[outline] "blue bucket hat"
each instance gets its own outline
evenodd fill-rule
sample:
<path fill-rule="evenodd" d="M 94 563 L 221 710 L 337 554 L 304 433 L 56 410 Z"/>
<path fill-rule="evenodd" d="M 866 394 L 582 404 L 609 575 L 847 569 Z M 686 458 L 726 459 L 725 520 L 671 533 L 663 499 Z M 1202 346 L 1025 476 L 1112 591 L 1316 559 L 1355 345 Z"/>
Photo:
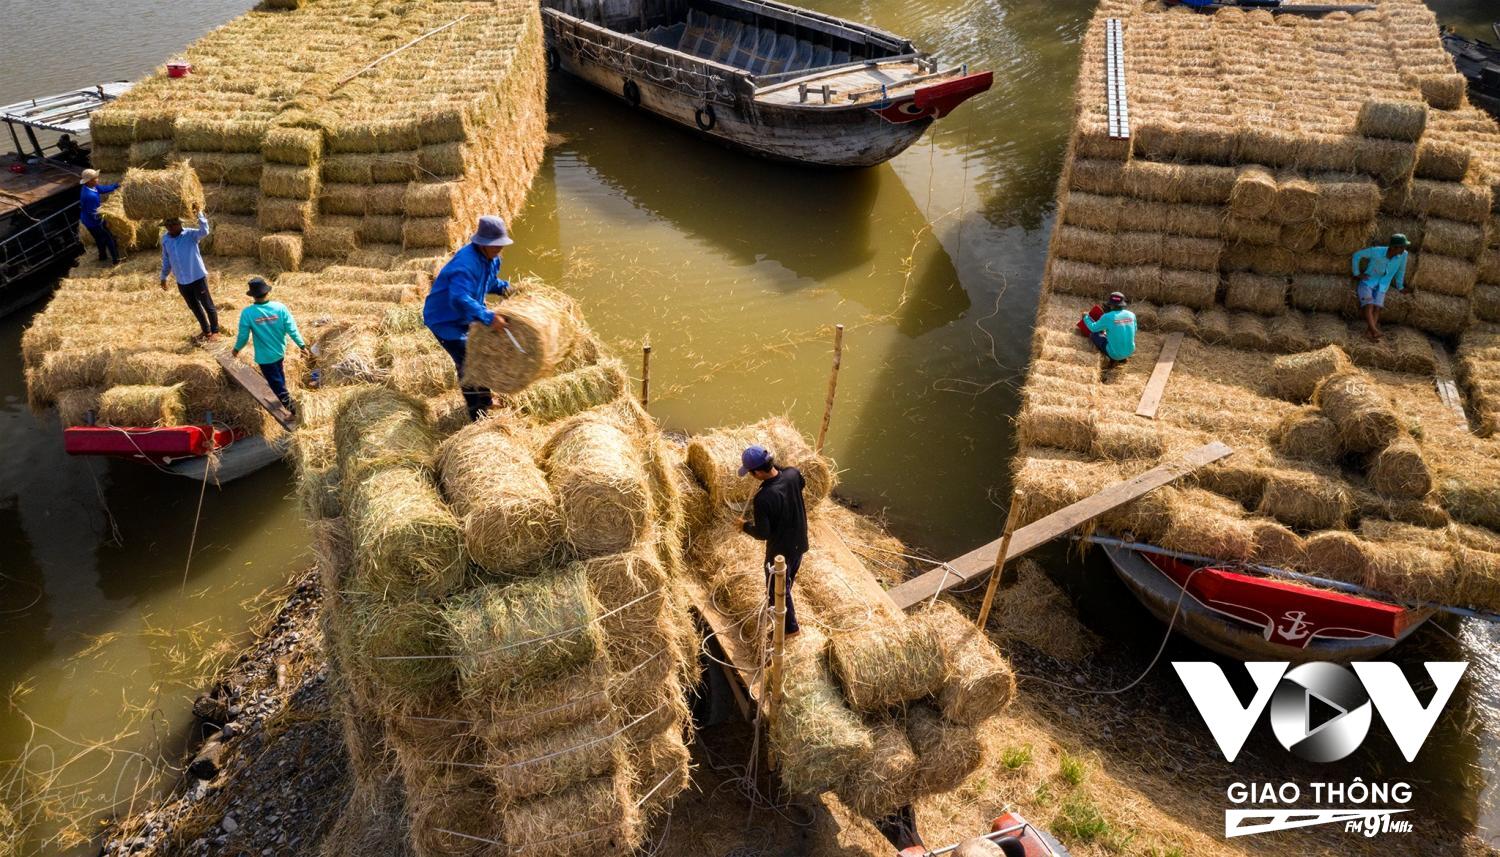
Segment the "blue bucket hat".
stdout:
<path fill-rule="evenodd" d="M 501 247 L 510 245 L 514 243 L 510 236 L 504 220 L 498 216 L 492 215 L 486 215 L 479 218 L 477 229 L 471 239 L 471 243 L 481 246 L 492 247 Z"/>
<path fill-rule="evenodd" d="M 773 459 L 772 453 L 762 445 L 752 445 L 744 450 L 742 454 L 742 465 L 738 471 L 740 477 L 746 476 L 750 471 L 764 469 L 772 463 Z"/>

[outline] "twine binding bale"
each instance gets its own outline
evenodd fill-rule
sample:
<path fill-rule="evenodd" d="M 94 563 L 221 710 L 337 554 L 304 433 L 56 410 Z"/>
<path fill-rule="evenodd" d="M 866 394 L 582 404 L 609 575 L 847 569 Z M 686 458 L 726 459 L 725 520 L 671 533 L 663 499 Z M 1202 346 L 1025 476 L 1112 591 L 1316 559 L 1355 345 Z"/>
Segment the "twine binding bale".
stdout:
<path fill-rule="evenodd" d="M 523 391 L 506 399 L 506 404 L 518 412 L 525 414 L 540 422 L 553 422 L 614 401 L 624 394 L 628 383 L 622 362 L 608 357 L 597 363 L 534 382 Z"/>
<path fill-rule="evenodd" d="M 1247 164 L 1237 168 L 1234 186 L 1230 198 L 1230 209 L 1235 217 L 1254 219 L 1264 217 L 1276 202 L 1277 186 L 1275 175 L 1267 168 L 1254 164 Z"/>
<path fill-rule="evenodd" d="M 459 587 L 465 572 L 462 527 L 441 499 L 428 471 L 408 466 L 367 466 L 356 470 L 346 465 L 341 468 L 345 482 L 344 505 L 353 538 L 358 546 L 356 563 L 361 587 L 367 592 L 377 595 L 443 597 Z"/>
<path fill-rule="evenodd" d="M 945 718 L 956 723 L 975 726 L 998 714 L 1009 704 L 1015 693 L 1015 680 L 1010 666 L 991 641 L 976 628 L 970 620 L 946 602 L 940 601 L 912 618 L 932 625 L 943 647 L 947 662 L 947 675 L 936 697 Z"/>
<path fill-rule="evenodd" d="M 347 474 L 356 474 L 363 469 L 395 465 L 418 467 L 428 466 L 436 449 L 436 439 L 423 404 L 418 400 L 384 388 L 367 385 L 339 399 L 333 419 L 333 436 L 338 453 L 338 465 Z"/>
<path fill-rule="evenodd" d="M 517 394 L 534 381 L 550 375 L 573 347 L 582 327 L 574 303 L 559 292 L 538 286 L 523 289 L 518 296 L 505 301 L 499 311 L 506 319 L 507 329 L 520 345 L 520 352 L 503 331 L 477 324 L 471 327 L 464 383 L 486 387 L 500 394 Z"/>
<path fill-rule="evenodd" d="M 836 632 L 831 635 L 829 650 L 829 666 L 851 707 L 859 711 L 876 712 L 936 693 L 946 680 L 948 668 L 942 641 L 933 625 L 899 616 L 884 622 L 869 622 L 861 627 Z"/>
<path fill-rule="evenodd" d="M 538 571 L 538 562 L 553 551 L 562 531 L 561 513 L 551 486 L 522 441 L 508 432 L 506 423 L 493 419 L 473 424 L 446 440 L 441 449 L 438 464 L 443 490 L 463 526 L 465 543 L 469 556 L 486 570 L 499 574 L 518 574 Z"/>
<path fill-rule="evenodd" d="M 914 796 L 911 786 L 912 774 L 917 764 L 916 754 L 902 726 L 889 716 L 875 720 L 870 727 L 874 748 L 869 766 L 856 771 L 836 786 L 834 792 L 844 804 L 864 818 L 881 818 L 910 802 Z"/>
<path fill-rule="evenodd" d="M 1365 453 L 1382 448 L 1391 442 L 1400 431 L 1400 423 L 1389 401 L 1363 372 L 1353 371 L 1331 375 L 1318 384 L 1313 397 L 1314 401 L 1338 428 L 1341 442 L 1346 452 Z"/>
<path fill-rule="evenodd" d="M 503 807 L 523 799 L 555 794 L 628 765 L 625 756 L 625 740 L 608 719 L 600 723 L 578 724 L 492 749 L 483 767 L 495 786 L 498 804 Z"/>
<path fill-rule="evenodd" d="M 1427 123 L 1427 105 L 1413 101 L 1394 101 L 1371 99 L 1361 105 L 1356 121 L 1356 131 L 1367 137 L 1412 143 L 1420 139 Z"/>
<path fill-rule="evenodd" d="M 912 791 L 919 795 L 946 793 L 957 787 L 982 765 L 986 752 L 986 747 L 976 729 L 946 720 L 928 704 L 922 703 L 910 707 L 907 712 L 907 734 L 918 760 L 912 775 Z"/>
<path fill-rule="evenodd" d="M 195 208 L 200 209 L 204 206 L 204 194 L 197 175 L 186 161 L 158 170 L 132 168 L 126 172 L 120 189 L 125 215 L 133 221 L 157 221 L 170 217 L 187 218 Z"/>
<path fill-rule="evenodd" d="M 771 738 L 782 762 L 781 777 L 786 786 L 795 792 L 814 793 L 834 786 L 868 764 L 874 753 L 874 737 L 870 729 L 851 711 L 823 665 L 826 638 L 813 629 L 805 629 L 787 642 L 783 670 L 783 707 L 771 726 Z"/>
<path fill-rule="evenodd" d="M 640 448 L 632 436 L 608 419 L 587 415 L 564 424 L 547 443 L 543 452 L 546 474 L 560 505 L 563 537 L 583 556 L 623 551 L 641 539 L 649 524 L 650 499 L 647 477 L 642 465 Z"/>
<path fill-rule="evenodd" d="M 1289 414 L 1280 421 L 1271 439 L 1272 444 L 1278 451 L 1292 458 L 1331 465 L 1342 453 L 1338 431 L 1335 424 L 1314 407 L 1305 407 Z"/>
<path fill-rule="evenodd" d="M 530 857 L 572 857 L 579 854 L 631 853 L 642 843 L 645 832 L 635 797 L 635 772 L 627 766 L 616 770 L 612 775 L 589 780 L 562 792 L 515 804 L 500 811 L 500 827 L 504 832 L 504 854 L 526 854 Z"/>
<path fill-rule="evenodd" d="M 380 689 L 387 704 L 409 709 L 419 708 L 451 694 L 455 683 L 454 663 L 450 657 L 442 616 L 436 607 L 422 601 L 384 602 L 372 599 L 361 599 L 361 604 L 355 608 L 352 627 L 347 630 L 350 638 L 357 641 L 358 661 L 345 667 L 357 669 Z"/>
<path fill-rule="evenodd" d="M 579 671 L 562 676 L 523 697 L 512 695 L 498 700 L 475 727 L 480 739 L 495 752 L 516 742 L 581 724 L 596 724 L 610 722 L 612 716 L 609 694 L 610 671 L 606 660 L 597 658 Z"/>

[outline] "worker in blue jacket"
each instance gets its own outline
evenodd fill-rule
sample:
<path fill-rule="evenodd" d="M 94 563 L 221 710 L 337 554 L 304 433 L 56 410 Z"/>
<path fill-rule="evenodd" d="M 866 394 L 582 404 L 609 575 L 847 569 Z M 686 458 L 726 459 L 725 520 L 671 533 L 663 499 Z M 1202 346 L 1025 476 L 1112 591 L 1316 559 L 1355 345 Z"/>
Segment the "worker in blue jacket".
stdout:
<path fill-rule="evenodd" d="M 1117 291 L 1110 294 L 1104 312 L 1097 321 L 1086 314 L 1082 317 L 1082 322 L 1090 331 L 1089 336 L 1094 345 L 1113 362 L 1125 362 L 1135 351 L 1137 323 L 1134 313 L 1126 309 L 1127 303 L 1124 294 Z"/>
<path fill-rule="evenodd" d="M 1404 277 L 1407 265 L 1409 240 L 1405 234 L 1395 233 L 1385 246 L 1376 245 L 1359 250 L 1352 255 L 1351 264 L 1359 305 L 1367 326 L 1366 335 L 1374 341 L 1382 340 L 1379 320 L 1387 290 L 1393 286 L 1398 292 L 1404 289 Z"/>
<path fill-rule="evenodd" d="M 94 169 L 85 169 L 80 178 L 79 216 L 81 225 L 88 230 L 94 241 L 100 262 L 110 261 L 117 265 L 121 260 L 117 242 L 106 224 L 98 214 L 104 196 L 115 191 L 119 184 L 99 184 L 99 171 Z"/>
<path fill-rule="evenodd" d="M 471 422 L 486 414 L 493 402 L 489 388 L 465 385 L 463 379 L 468 332 L 471 324 L 478 323 L 498 329 L 505 327 L 505 318 L 485 305 L 486 295 L 508 296 L 510 283 L 499 278 L 502 248 L 513 243 L 503 219 L 492 214 L 480 218 L 476 230 L 469 243 L 455 254 L 434 279 L 423 309 L 423 321 L 454 361 Z"/>

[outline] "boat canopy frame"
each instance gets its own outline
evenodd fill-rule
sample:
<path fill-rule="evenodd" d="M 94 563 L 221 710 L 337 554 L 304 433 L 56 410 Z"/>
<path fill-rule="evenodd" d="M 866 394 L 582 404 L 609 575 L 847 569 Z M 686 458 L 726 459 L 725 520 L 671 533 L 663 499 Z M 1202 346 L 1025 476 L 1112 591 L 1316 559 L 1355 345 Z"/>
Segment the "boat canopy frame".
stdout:
<path fill-rule="evenodd" d="M 118 81 L 75 90 L 53 96 L 31 99 L 0 107 L 0 120 L 6 124 L 18 156 L 46 158 L 46 147 L 38 139 L 35 132 L 39 130 L 59 134 L 67 134 L 86 141 L 90 136 L 90 115 L 94 110 L 124 94 L 133 86 L 130 82 Z M 16 128 L 24 129 L 32 150 L 28 155 Z"/>

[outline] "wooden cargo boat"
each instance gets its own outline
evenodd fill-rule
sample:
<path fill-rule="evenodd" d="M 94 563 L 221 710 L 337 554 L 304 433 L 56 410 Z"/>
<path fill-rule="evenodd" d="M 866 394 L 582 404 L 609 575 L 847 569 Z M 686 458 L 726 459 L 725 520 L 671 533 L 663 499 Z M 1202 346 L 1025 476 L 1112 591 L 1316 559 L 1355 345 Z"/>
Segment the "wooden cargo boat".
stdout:
<path fill-rule="evenodd" d="M 648 111 L 731 146 L 772 159 L 820 166 L 867 167 L 887 161 L 914 143 L 931 123 L 992 84 L 991 72 L 969 72 L 966 67 L 944 69 L 907 40 L 878 29 L 769 0 L 543 0 L 548 63 Z"/>
<path fill-rule="evenodd" d="M 1465 37 L 1446 30 L 1442 35 L 1443 46 L 1452 56 L 1456 69 L 1467 79 L 1470 101 L 1500 119 L 1500 45 Z M 1493 25 L 1497 36 L 1500 40 L 1500 21 Z"/>

